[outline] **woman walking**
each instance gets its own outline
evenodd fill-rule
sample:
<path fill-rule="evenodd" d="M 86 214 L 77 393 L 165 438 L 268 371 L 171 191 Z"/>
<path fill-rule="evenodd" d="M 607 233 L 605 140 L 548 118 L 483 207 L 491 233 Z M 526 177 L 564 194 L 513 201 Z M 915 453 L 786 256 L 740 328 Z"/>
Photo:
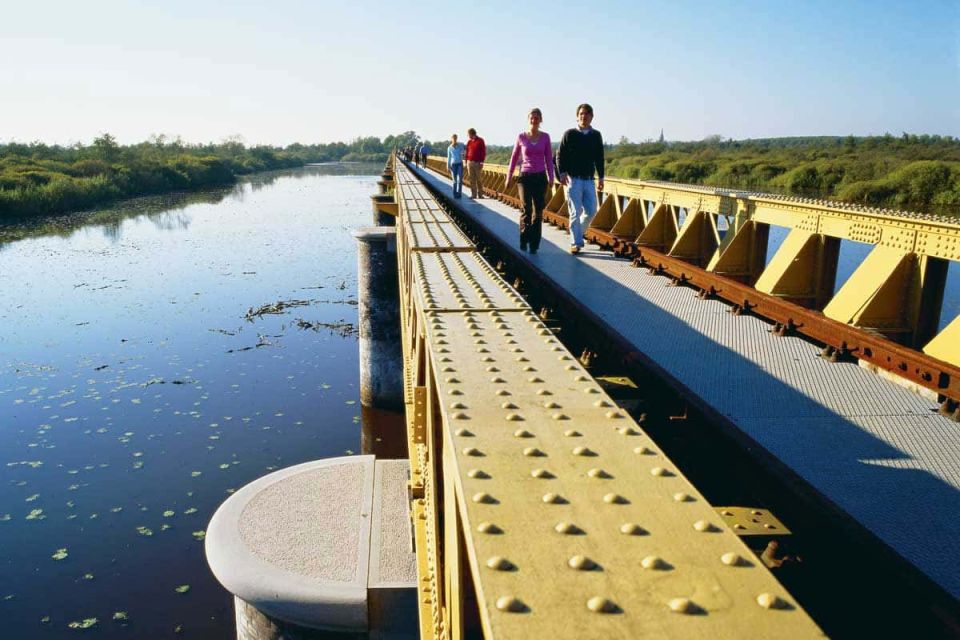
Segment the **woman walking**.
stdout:
<path fill-rule="evenodd" d="M 519 134 L 512 153 L 505 185 L 509 187 L 513 173 L 519 162 L 520 174 L 517 183 L 522 206 L 519 225 L 521 250 L 536 254 L 540 246 L 543 210 L 548 186 L 552 187 L 554 180 L 554 168 L 550 138 L 546 132 L 541 131 L 542 113 L 539 108 L 532 108 L 528 114 L 528 130 Z"/>

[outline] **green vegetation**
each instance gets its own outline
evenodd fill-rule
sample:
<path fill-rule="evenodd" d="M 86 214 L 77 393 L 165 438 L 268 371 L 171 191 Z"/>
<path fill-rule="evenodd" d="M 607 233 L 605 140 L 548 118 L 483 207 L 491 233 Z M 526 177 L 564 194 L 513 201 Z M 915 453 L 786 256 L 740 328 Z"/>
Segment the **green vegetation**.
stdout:
<path fill-rule="evenodd" d="M 889 135 L 876 137 L 819 137 L 742 140 L 723 140 L 716 136 L 697 142 L 654 142 L 632 143 L 625 139 L 607 148 L 607 175 L 644 180 L 658 180 L 840 200 L 872 206 L 942 213 L 956 213 L 960 208 L 960 140 L 951 137 L 903 134 L 900 138 Z M 493 149 L 488 158 L 490 162 L 508 163 L 510 148 Z"/>
<path fill-rule="evenodd" d="M 247 147 L 237 139 L 215 144 L 192 145 L 158 136 L 136 145 L 120 146 L 111 134 L 103 134 L 88 145 L 77 144 L 67 147 L 36 142 L 28 144 L 16 143 L 0 144 L 0 220 L 77 211 L 123 198 L 234 183 L 238 176 L 255 172 L 301 166 L 310 163 L 345 161 L 385 162 L 388 154 L 395 145 L 417 137 L 412 131 L 395 136 L 359 138 L 349 143 L 341 142 L 309 145 L 293 144 L 286 147 L 257 146 Z"/>
<path fill-rule="evenodd" d="M 609 176 L 699 184 L 811 197 L 830 198 L 874 206 L 953 214 L 960 209 L 960 140 L 952 137 L 904 134 L 899 137 L 818 137 L 763 139 L 735 141 L 714 136 L 699 142 L 631 142 L 625 139 L 607 148 L 607 172 Z M 349 161 L 384 162 L 393 146 L 403 147 L 419 138 L 413 130 L 384 138 L 361 137 L 349 143 L 247 147 L 237 139 L 214 144 L 192 145 L 158 136 L 136 145 L 120 146 L 110 134 L 103 134 L 88 145 L 0 144 L 0 220 L 76 211 L 124 198 L 234 183 L 240 175 L 322 162 Z M 511 147 L 488 146 L 488 162 L 507 164 Z M 432 153 L 442 154 L 449 141 L 431 142 Z"/>

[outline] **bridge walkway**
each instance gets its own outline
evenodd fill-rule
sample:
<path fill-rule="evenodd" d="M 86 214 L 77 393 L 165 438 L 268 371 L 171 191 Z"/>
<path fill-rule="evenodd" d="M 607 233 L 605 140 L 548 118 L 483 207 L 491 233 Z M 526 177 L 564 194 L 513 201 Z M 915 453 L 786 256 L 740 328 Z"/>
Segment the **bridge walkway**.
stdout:
<path fill-rule="evenodd" d="M 954 597 L 960 597 L 960 551 L 955 543 L 960 537 L 960 431 L 956 423 L 938 414 L 938 405 L 853 363 L 832 363 L 820 357 L 818 347 L 802 338 L 773 336 L 770 323 L 752 316 L 734 316 L 725 302 L 699 299 L 691 288 L 671 286 L 670 279 L 633 267 L 629 261 L 589 247 L 577 257 L 568 254 L 568 233 L 545 225 L 539 254 L 519 253 L 516 209 L 492 199 L 476 201 L 466 198 L 449 201 L 466 217 L 482 226 L 554 284 L 567 291 L 647 358 L 650 364 L 768 452 Z M 426 184 L 447 196 L 452 182 L 439 174 L 410 166 Z"/>

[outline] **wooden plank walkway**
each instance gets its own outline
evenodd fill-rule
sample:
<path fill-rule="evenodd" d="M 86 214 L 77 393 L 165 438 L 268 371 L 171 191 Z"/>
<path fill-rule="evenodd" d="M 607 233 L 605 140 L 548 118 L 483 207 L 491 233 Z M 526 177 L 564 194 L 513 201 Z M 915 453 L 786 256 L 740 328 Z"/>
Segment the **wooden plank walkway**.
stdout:
<path fill-rule="evenodd" d="M 629 261 L 589 247 L 576 258 L 568 254 L 568 233 L 545 225 L 539 254 L 521 256 L 556 285 L 571 294 L 680 384 L 742 431 L 953 596 L 960 597 L 960 550 L 955 543 L 960 537 L 960 426 L 937 413 L 937 404 L 853 364 L 830 363 L 818 356 L 818 348 L 801 338 L 772 336 L 769 324 L 755 317 L 731 315 L 722 301 L 698 299 L 690 288 L 668 286 L 669 279 L 632 267 Z M 474 201 L 466 197 L 452 204 L 508 246 L 518 250 L 517 210 L 495 200 Z M 410 168 L 427 183 L 448 195 L 451 181 L 431 171 Z"/>

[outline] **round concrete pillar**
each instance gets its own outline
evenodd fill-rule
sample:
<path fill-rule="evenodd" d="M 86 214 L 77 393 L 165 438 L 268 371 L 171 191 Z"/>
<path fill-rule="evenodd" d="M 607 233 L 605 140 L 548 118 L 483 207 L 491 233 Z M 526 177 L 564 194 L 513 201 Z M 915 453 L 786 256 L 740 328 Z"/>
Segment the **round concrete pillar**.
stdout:
<path fill-rule="evenodd" d="M 352 233 L 358 241 L 358 304 L 359 326 L 360 394 L 362 404 L 369 407 L 399 410 L 403 408 L 403 373 L 396 246 L 396 228 L 380 226 L 357 229 Z"/>

